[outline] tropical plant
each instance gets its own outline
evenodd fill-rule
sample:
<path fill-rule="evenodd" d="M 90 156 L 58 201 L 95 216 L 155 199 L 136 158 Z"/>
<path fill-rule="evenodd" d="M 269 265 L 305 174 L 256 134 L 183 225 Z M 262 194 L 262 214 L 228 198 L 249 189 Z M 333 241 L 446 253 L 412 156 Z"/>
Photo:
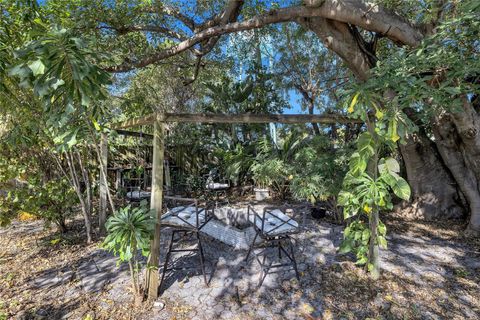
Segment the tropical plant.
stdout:
<path fill-rule="evenodd" d="M 315 136 L 306 146 L 302 148 L 296 153 L 292 162 L 293 172 L 289 184 L 289 188 L 292 195 L 295 199 L 301 200 L 305 199 L 314 204 L 320 201 L 329 204 L 329 209 L 337 212 L 336 200 L 338 194 L 342 187 L 342 182 L 346 173 L 347 162 L 350 151 L 349 146 L 343 146 L 340 148 L 334 148 L 333 143 L 323 136 Z"/>
<path fill-rule="evenodd" d="M 144 257 L 148 256 L 149 252 L 149 248 L 155 226 L 155 218 L 150 210 L 148 209 L 146 201 L 142 201 L 138 207 L 133 207 L 129 205 L 120 209 L 108 219 L 106 224 L 107 236 L 103 243 L 103 248 L 111 252 L 119 257 L 118 263 L 127 262 L 129 266 L 130 273 L 133 291 L 137 299 L 142 296 L 142 292 L 139 279 L 140 267 L 138 256 L 139 249 Z"/>
<path fill-rule="evenodd" d="M 379 211 L 387 209 L 393 209 L 393 205 L 390 191 L 401 199 L 408 200 L 411 192 L 408 183 L 399 175 L 400 167 L 397 161 L 390 157 L 380 159 L 379 155 L 384 148 L 395 150 L 397 141 L 404 141 L 406 130 L 413 128 L 408 121 L 401 122 L 401 128 L 406 129 L 399 132 L 400 121 L 397 119 L 404 114 L 391 109 L 387 112 L 378 105 L 373 98 L 367 95 L 363 96 L 358 91 L 351 100 L 348 111 L 366 122 L 368 130 L 358 137 L 355 151 L 350 158 L 349 170 L 345 177 L 342 190 L 339 195 L 339 204 L 344 206 L 344 218 L 348 219 L 354 217 L 358 218 L 351 222 L 344 235 L 344 241 L 340 249 L 343 253 L 354 251 L 357 257 L 357 263 L 365 265 L 375 279 L 379 277 L 379 247 L 386 248 L 385 229 L 379 218 Z M 375 112 L 375 118 L 371 118 L 369 111 L 371 107 Z M 368 230 L 363 220 L 364 216 L 368 221 Z"/>
<path fill-rule="evenodd" d="M 480 49 L 478 45 L 478 31 L 480 27 L 480 6 L 478 1 L 466 0 L 446 7 L 443 21 L 435 27 L 435 32 L 428 37 L 414 50 L 397 50 L 372 69 L 372 77 L 366 82 L 358 85 L 358 90 L 363 92 L 362 96 L 376 96 L 376 101 L 382 101 L 401 116 L 398 125 L 399 136 L 403 136 L 405 120 L 415 123 L 420 130 L 407 136 L 408 142 L 416 147 L 404 148 L 400 145 L 400 151 L 406 162 L 406 169 L 409 177 L 416 177 L 410 181 L 415 198 L 415 206 L 428 219 L 447 217 L 461 217 L 465 211 L 470 212 L 470 220 L 466 232 L 472 235 L 480 235 L 480 167 L 477 160 L 480 153 L 479 114 L 480 106 L 479 91 Z M 458 194 L 463 194 L 468 206 L 462 208 L 461 202 L 457 201 Z M 424 193 L 428 194 L 428 201 L 422 202 Z M 434 196 L 436 205 L 430 206 Z"/>
<path fill-rule="evenodd" d="M 219 147 L 215 151 L 216 157 L 220 159 L 219 164 L 223 173 L 224 171 L 225 178 L 232 182 L 235 185 L 246 182 L 250 173 L 250 169 L 254 162 L 253 148 L 252 144 L 245 146 L 239 143 L 232 149 L 226 149 Z"/>
<path fill-rule="evenodd" d="M 253 179 L 258 187 L 263 188 L 267 188 L 271 187 L 275 192 L 279 193 L 283 196 L 287 181 L 291 171 L 290 166 L 279 159 L 267 159 L 263 160 L 257 160 L 257 162 L 252 165 L 251 170 L 253 174 Z"/>

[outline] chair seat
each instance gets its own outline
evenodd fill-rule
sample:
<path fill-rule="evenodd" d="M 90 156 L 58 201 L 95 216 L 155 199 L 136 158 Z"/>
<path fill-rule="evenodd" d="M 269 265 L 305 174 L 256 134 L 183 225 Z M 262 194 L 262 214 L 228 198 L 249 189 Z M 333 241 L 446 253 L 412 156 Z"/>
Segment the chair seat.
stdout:
<path fill-rule="evenodd" d="M 229 184 L 223 183 L 207 183 L 206 185 L 206 189 L 213 190 L 221 190 L 229 188 Z"/>
<path fill-rule="evenodd" d="M 294 233 L 298 231 L 299 224 L 294 220 L 289 217 L 280 210 L 276 209 L 271 211 L 267 211 L 265 215 L 265 220 L 263 228 L 263 234 L 267 236 L 277 236 L 287 234 Z M 250 216 L 250 221 L 256 224 L 256 227 L 260 230 L 262 230 L 262 219 L 254 219 L 254 216 Z"/>
<path fill-rule="evenodd" d="M 192 206 L 184 207 L 186 206 L 179 206 L 171 209 L 164 214 L 161 219 L 162 224 L 177 227 L 191 227 L 196 228 L 197 226 L 196 207 Z M 202 226 L 205 221 L 205 210 L 201 208 L 198 208 L 198 226 Z"/>

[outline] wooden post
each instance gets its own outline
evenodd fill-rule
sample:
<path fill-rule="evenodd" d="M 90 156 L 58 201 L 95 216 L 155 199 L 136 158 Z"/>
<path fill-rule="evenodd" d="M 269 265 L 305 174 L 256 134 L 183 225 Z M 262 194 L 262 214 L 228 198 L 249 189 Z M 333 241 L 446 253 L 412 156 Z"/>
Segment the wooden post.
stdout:
<path fill-rule="evenodd" d="M 163 193 L 164 145 L 164 122 L 160 122 L 164 119 L 160 116 L 158 120 L 154 122 L 153 158 L 152 165 L 152 182 L 151 205 L 151 209 L 155 210 L 157 221 L 156 221 L 154 237 L 150 246 L 150 255 L 147 263 L 146 278 L 146 290 L 149 300 L 154 300 L 158 298 L 159 280 L 159 269 L 160 241 L 160 221 L 162 213 Z"/>
<path fill-rule="evenodd" d="M 123 169 L 119 168 L 115 170 L 116 179 L 115 182 L 115 187 L 117 195 L 117 197 L 120 192 L 121 187 L 122 189 L 122 170 Z"/>
<path fill-rule="evenodd" d="M 104 175 L 107 173 L 108 153 L 108 139 L 106 133 L 101 133 L 100 146 L 101 161 L 100 166 L 100 181 L 99 186 L 100 200 L 99 207 L 100 205 L 99 212 L 99 226 L 100 234 L 105 234 L 106 230 L 105 231 L 105 226 L 107 214 L 107 194 L 108 190 L 107 177 Z"/>
<path fill-rule="evenodd" d="M 164 169 L 165 173 L 165 185 L 167 188 L 167 193 L 170 192 L 171 192 L 171 179 L 170 172 L 169 161 L 167 160 L 165 160 L 165 165 Z M 167 195 L 169 195 L 168 193 Z"/>

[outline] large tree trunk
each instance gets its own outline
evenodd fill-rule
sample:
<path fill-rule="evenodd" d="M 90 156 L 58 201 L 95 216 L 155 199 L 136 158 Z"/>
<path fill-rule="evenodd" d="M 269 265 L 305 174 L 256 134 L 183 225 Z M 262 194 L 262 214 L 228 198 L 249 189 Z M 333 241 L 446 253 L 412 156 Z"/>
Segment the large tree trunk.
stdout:
<path fill-rule="evenodd" d="M 419 132 L 408 136 L 404 145 L 400 144 L 400 151 L 404 161 L 408 181 L 412 191 L 412 201 L 408 204 L 403 203 L 400 207 L 403 215 L 428 220 L 433 220 L 449 218 L 461 218 L 465 213 L 462 205 L 461 196 L 458 191 L 455 181 L 444 165 L 434 143 L 427 136 L 422 130 Z"/>
<path fill-rule="evenodd" d="M 463 99 L 463 110 L 458 112 L 451 113 L 451 117 L 459 136 L 462 146 L 464 150 L 463 154 L 468 167 L 474 172 L 477 181 L 480 181 L 480 117 L 469 100 L 465 97 Z"/>
<path fill-rule="evenodd" d="M 470 212 L 470 218 L 466 233 L 469 236 L 480 236 L 480 187 L 478 173 L 478 157 L 475 142 L 475 136 L 478 131 L 473 125 L 478 125 L 478 115 L 474 112 L 469 114 L 466 112 L 461 114 L 447 114 L 437 117 L 433 127 L 433 131 L 440 154 L 455 178 L 468 203 L 468 207 Z M 458 121 L 460 117 L 463 121 Z"/>

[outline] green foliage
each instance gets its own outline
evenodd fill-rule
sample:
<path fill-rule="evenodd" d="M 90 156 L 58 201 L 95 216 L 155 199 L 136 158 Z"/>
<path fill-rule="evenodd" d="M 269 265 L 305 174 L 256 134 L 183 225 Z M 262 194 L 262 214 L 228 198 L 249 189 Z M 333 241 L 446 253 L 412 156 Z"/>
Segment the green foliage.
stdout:
<path fill-rule="evenodd" d="M 238 143 L 232 150 L 226 150 L 220 147 L 216 149 L 216 156 L 221 159 L 220 164 L 224 173 L 226 179 L 230 180 L 233 184 L 237 185 L 241 182 L 246 181 L 249 173 L 250 169 L 254 162 L 254 158 L 252 150 L 248 146 L 244 146 Z"/>
<path fill-rule="evenodd" d="M 393 207 L 390 191 L 400 198 L 406 200 L 410 199 L 410 189 L 407 182 L 403 178 L 399 176 L 400 168 L 398 162 L 393 158 L 381 158 L 378 165 L 378 174 L 373 177 L 366 172 L 367 167 L 367 163 L 374 154 L 365 156 L 371 152 L 369 149 L 361 149 L 361 145 L 362 137 L 369 136 L 369 133 L 363 133 L 358 140 L 358 151 L 353 154 L 350 163 L 350 169 L 345 178 L 344 183 L 344 189 L 339 195 L 339 204 L 344 205 L 344 215 L 346 220 L 358 214 L 360 210 L 369 215 L 373 208 L 382 209 L 392 209 Z"/>
<path fill-rule="evenodd" d="M 133 290 L 138 297 L 141 293 L 139 279 L 140 266 L 137 258 L 137 254 L 140 249 L 144 256 L 148 256 L 150 245 L 155 227 L 156 221 L 152 211 L 148 209 L 148 202 L 142 201 L 138 207 L 132 207 L 131 205 L 121 208 L 112 216 L 106 221 L 107 236 L 102 244 L 103 248 L 120 257 L 118 263 L 125 262 L 129 264 Z"/>
<path fill-rule="evenodd" d="M 284 186 L 285 181 L 287 180 L 290 173 L 290 168 L 282 160 L 278 159 L 266 159 L 255 162 L 252 166 L 251 170 L 253 174 L 253 179 L 258 187 L 262 188 L 273 187 L 277 190 L 281 190 Z"/>
<path fill-rule="evenodd" d="M 31 41 L 15 53 L 19 63 L 9 70 L 9 74 L 20 78 L 20 85 L 24 87 L 32 87 L 35 94 L 41 98 L 47 111 L 60 109 L 66 112 L 79 106 L 88 107 L 92 106 L 93 102 L 98 99 L 104 99 L 106 95 L 104 85 L 109 83 L 109 75 L 91 62 L 96 58 L 95 53 L 91 51 L 84 40 L 75 36 L 71 31 L 54 27 L 50 28 L 39 21 L 36 28 L 31 32 L 41 34 L 39 38 Z"/>
<path fill-rule="evenodd" d="M 287 133 L 283 133 L 276 145 L 268 139 L 263 139 L 258 143 L 256 148 L 258 152 L 250 169 L 253 179 L 258 186 L 264 188 L 270 187 L 283 198 L 289 193 L 296 199 L 310 201 L 314 203 L 320 200 L 335 199 L 341 188 L 341 183 L 346 172 L 345 167 L 349 152 L 349 147 L 334 148 L 332 141 L 326 136 L 317 136 L 311 137 L 294 128 L 289 128 Z"/>
<path fill-rule="evenodd" d="M 293 172 L 290 181 L 289 187 L 293 197 L 299 200 L 307 199 L 314 204 L 318 200 L 324 201 L 336 198 L 342 186 L 342 182 L 346 172 L 349 150 L 348 145 L 341 148 L 333 148 L 331 142 L 328 138 L 320 136 L 316 136 L 308 142 L 307 146 L 303 147 L 296 153 L 292 162 Z"/>
<path fill-rule="evenodd" d="M 368 264 L 368 257 L 369 243 L 371 240 L 371 232 L 368 225 L 364 222 L 360 220 L 355 220 L 344 229 L 344 240 L 339 249 L 339 253 L 346 253 L 353 252 L 357 259 L 356 264 L 363 265 Z M 375 244 L 379 245 L 383 249 L 387 249 L 386 232 L 386 226 L 379 220 L 378 233 Z"/>
<path fill-rule="evenodd" d="M 72 207 L 77 203 L 74 191 L 59 171 L 50 154 L 47 150 L 39 150 L 37 146 L 26 150 L 20 149 L 22 153 L 20 155 L 16 153 L 18 147 L 12 147 L 7 143 L 0 143 L 1 148 L 0 153 L 0 191 L 0 224 L 5 225 L 18 216 L 18 212 L 26 212 L 44 220 L 47 226 L 51 223 L 55 223 L 61 231 L 65 231 L 65 219 L 73 213 Z"/>
<path fill-rule="evenodd" d="M 368 255 L 370 247 L 378 245 L 385 249 L 387 244 L 385 236 L 386 229 L 382 222 L 373 218 L 380 210 L 391 210 L 393 206 L 391 193 L 404 200 L 409 200 L 411 191 L 408 184 L 400 175 L 400 165 L 393 157 L 379 158 L 379 154 L 382 148 L 394 150 L 397 141 L 402 142 L 407 129 L 413 130 L 413 125 L 403 121 L 404 128 L 401 132 L 402 136 L 398 135 L 399 123 L 397 119 L 398 112 L 382 111 L 370 96 L 362 96 L 362 92 L 357 92 L 350 101 L 348 111 L 354 115 L 365 120 L 369 129 L 358 137 L 355 150 L 350 159 L 349 170 L 345 177 L 342 190 L 339 194 L 339 204 L 344 207 L 344 219 L 355 218 L 344 231 L 344 240 L 339 252 L 346 253 L 352 251 L 356 254 L 358 264 L 366 264 L 369 271 L 374 269 L 372 258 Z M 368 114 L 368 101 L 375 111 L 375 122 Z M 362 218 L 367 217 L 370 224 L 367 228 Z"/>
<path fill-rule="evenodd" d="M 395 151 L 397 141 L 403 144 L 406 134 L 416 130 L 416 125 L 405 115 L 404 110 L 409 107 L 419 113 L 424 124 L 428 124 L 434 117 L 446 112 L 461 112 L 465 99 L 477 95 L 480 89 L 478 80 L 479 60 L 478 32 L 480 25 L 480 6 L 477 1 L 464 1 L 456 7 L 445 8 L 446 19 L 437 26 L 435 34 L 426 38 L 419 47 L 413 50 L 401 49 L 391 53 L 388 58 L 380 61 L 372 71 L 372 75 L 367 82 L 358 84 L 348 94 L 350 98 L 345 106 L 352 116 L 363 119 L 371 128 L 368 133 L 364 133 L 358 138 L 357 149 L 350 161 L 350 169 L 344 181 L 344 190 L 340 194 L 340 202 L 344 207 L 345 218 L 356 218 L 346 230 L 341 252 L 353 251 L 357 254 L 358 262 L 372 268 L 366 255 L 368 245 L 373 243 L 386 248 L 385 228 L 381 223 L 377 226 L 370 226 L 378 230 L 378 236 L 372 240 L 362 219 L 367 216 L 371 222 L 372 214 L 378 210 L 392 209 L 391 192 L 401 199 L 408 200 L 411 192 L 407 182 L 399 176 L 400 168 L 398 162 L 392 158 L 377 159 L 383 148 Z M 433 17 L 426 17 L 422 18 L 427 21 Z M 375 115 L 375 124 L 370 118 Z M 366 168 L 376 163 L 369 171 Z"/>
<path fill-rule="evenodd" d="M 107 250 L 119 256 L 119 262 L 127 262 L 135 258 L 136 253 L 140 250 L 145 257 L 149 252 L 149 247 L 155 225 L 155 218 L 147 207 L 147 202 L 143 201 L 140 206 L 136 207 L 129 205 L 120 209 L 107 220 L 106 227 L 108 234 L 103 243 L 103 247 Z"/>
<path fill-rule="evenodd" d="M 404 122 L 408 121 L 401 110 L 405 108 L 412 108 L 421 114 L 423 122 L 427 124 L 431 121 L 432 117 L 444 112 L 456 112 L 461 111 L 464 97 L 477 94 L 480 90 L 480 84 L 478 80 L 478 72 L 480 65 L 478 39 L 478 31 L 480 27 L 480 7 L 477 1 L 466 0 L 457 6 L 455 13 L 446 11 L 444 20 L 437 26 L 434 34 L 424 39 L 421 45 L 413 50 L 397 50 L 381 61 L 372 70 L 372 75 L 366 83 L 360 84 L 358 90 L 362 91 L 362 96 L 375 96 L 378 101 L 382 101 L 382 95 L 389 90 L 395 94 L 394 100 L 388 102 L 390 113 L 395 112 L 399 117 L 386 116 L 392 121 L 396 119 L 399 131 L 398 135 L 402 136 L 401 131 L 409 129 L 403 127 Z M 394 122 L 391 128 L 395 128 Z"/>
<path fill-rule="evenodd" d="M 252 173 L 252 177 L 256 185 L 261 188 L 271 188 L 283 198 L 286 196 L 287 186 L 289 178 L 292 172 L 292 166 L 289 161 L 294 154 L 301 138 L 297 133 L 291 132 L 279 142 L 279 145 L 273 145 L 272 141 L 266 137 L 257 143 L 257 154 L 255 160 L 250 169 Z"/>

